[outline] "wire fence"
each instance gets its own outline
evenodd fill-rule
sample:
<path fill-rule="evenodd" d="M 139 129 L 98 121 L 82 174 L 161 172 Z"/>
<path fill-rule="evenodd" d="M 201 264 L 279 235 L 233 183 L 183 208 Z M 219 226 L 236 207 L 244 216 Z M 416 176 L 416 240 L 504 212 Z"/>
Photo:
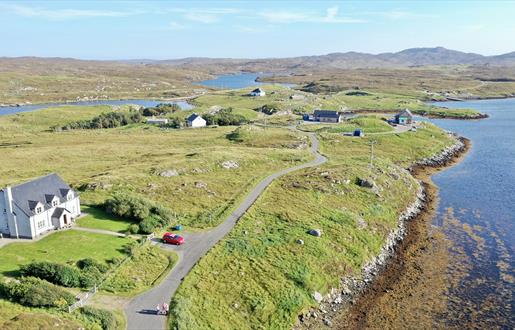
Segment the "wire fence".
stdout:
<path fill-rule="evenodd" d="M 146 242 L 151 241 L 155 236 L 154 232 L 151 234 L 143 237 L 138 245 L 130 251 L 129 255 L 120 262 L 114 267 L 107 272 L 101 279 L 98 284 L 95 284 L 93 288 L 92 288 L 86 292 L 81 293 L 76 296 L 77 301 L 74 303 L 68 306 L 68 312 L 70 313 L 79 308 L 84 306 L 87 302 L 90 299 L 96 294 L 98 290 L 110 276 L 114 273 L 123 265 L 134 256 L 134 252 L 137 247 L 143 246 Z"/>

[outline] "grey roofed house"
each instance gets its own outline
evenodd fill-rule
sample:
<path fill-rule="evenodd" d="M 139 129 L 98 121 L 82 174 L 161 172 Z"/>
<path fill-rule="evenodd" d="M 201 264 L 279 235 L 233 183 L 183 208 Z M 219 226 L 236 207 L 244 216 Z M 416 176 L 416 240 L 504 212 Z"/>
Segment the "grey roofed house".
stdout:
<path fill-rule="evenodd" d="M 188 117 L 187 120 L 189 122 L 193 122 L 197 117 L 201 117 L 198 114 L 194 113 Z"/>
<path fill-rule="evenodd" d="M 37 178 L 31 181 L 20 184 L 11 188 L 13 201 L 25 214 L 29 216 L 35 214 L 35 208 L 39 202 L 46 208 L 51 207 L 51 202 L 56 196 L 59 200 L 59 204 L 66 201 L 67 194 L 72 190 L 57 174 L 53 173 L 51 174 Z M 53 196 L 49 200 L 49 196 Z"/>
<path fill-rule="evenodd" d="M 341 115 L 338 111 L 330 110 L 315 110 L 314 113 L 314 120 L 322 122 L 333 122 L 337 123 L 341 121 Z"/>

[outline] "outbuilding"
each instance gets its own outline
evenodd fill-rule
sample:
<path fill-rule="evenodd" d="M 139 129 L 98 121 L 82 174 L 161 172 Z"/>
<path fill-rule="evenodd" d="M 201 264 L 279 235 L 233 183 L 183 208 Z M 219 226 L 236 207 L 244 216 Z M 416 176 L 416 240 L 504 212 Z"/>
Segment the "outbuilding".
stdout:
<path fill-rule="evenodd" d="M 205 127 L 206 125 L 206 120 L 204 119 L 199 115 L 195 113 L 194 113 L 187 118 L 187 126 L 195 128 L 201 127 Z"/>
<path fill-rule="evenodd" d="M 413 123 L 413 115 L 409 109 L 406 109 L 399 113 L 400 114 L 395 115 L 394 121 L 396 124 L 405 125 L 409 125 Z"/>
<path fill-rule="evenodd" d="M 337 123 L 341 122 L 342 118 L 341 114 L 337 111 L 329 110 L 315 110 L 313 116 L 313 117 L 315 121 L 331 123 Z"/>

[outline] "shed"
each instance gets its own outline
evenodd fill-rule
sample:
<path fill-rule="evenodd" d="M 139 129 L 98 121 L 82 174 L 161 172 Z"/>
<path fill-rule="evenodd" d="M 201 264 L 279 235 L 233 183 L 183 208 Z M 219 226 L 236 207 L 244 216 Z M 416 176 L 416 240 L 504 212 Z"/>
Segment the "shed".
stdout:
<path fill-rule="evenodd" d="M 205 127 L 206 125 L 206 120 L 204 119 L 199 115 L 195 113 L 194 113 L 187 118 L 187 125 L 190 127 L 196 128 L 199 127 Z"/>
<path fill-rule="evenodd" d="M 264 96 L 266 95 L 265 91 L 260 88 L 258 88 L 254 89 L 254 90 L 250 92 L 250 96 Z"/>
<path fill-rule="evenodd" d="M 396 124 L 404 125 L 408 125 L 412 124 L 413 120 L 413 115 L 409 109 L 406 109 L 396 115 L 394 120 Z"/>

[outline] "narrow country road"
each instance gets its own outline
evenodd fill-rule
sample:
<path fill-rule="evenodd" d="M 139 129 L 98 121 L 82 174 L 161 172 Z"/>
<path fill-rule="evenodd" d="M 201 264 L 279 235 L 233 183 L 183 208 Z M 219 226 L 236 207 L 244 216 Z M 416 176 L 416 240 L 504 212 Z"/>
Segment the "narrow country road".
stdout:
<path fill-rule="evenodd" d="M 237 222 L 271 183 L 274 180 L 288 173 L 305 168 L 319 166 L 328 160 L 319 153 L 319 141 L 314 133 L 305 133 L 310 137 L 311 143 L 311 151 L 315 159 L 307 163 L 279 171 L 263 179 L 248 195 L 240 205 L 223 223 L 211 230 L 206 232 L 184 234 L 187 244 L 179 246 L 162 245 L 163 247 L 177 252 L 179 256 L 179 260 L 167 276 L 159 285 L 144 293 L 136 297 L 129 303 L 125 309 L 129 329 L 161 330 L 166 328 L 167 316 L 156 315 L 156 305 L 164 303 L 169 303 L 183 279 L 190 271 L 197 262 L 219 241 L 230 232 Z"/>

